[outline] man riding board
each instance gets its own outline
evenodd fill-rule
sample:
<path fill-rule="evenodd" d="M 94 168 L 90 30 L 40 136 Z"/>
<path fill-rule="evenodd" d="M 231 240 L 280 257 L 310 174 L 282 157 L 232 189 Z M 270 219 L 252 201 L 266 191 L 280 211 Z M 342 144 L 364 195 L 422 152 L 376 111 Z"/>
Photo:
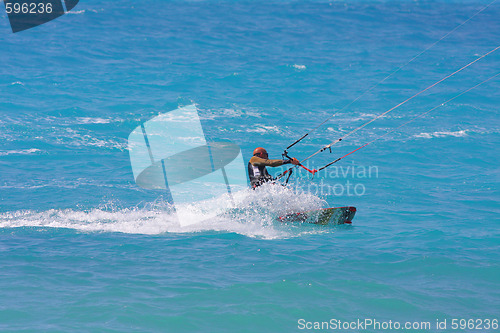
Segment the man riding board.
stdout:
<path fill-rule="evenodd" d="M 267 171 L 266 167 L 277 167 L 282 165 L 287 164 L 299 165 L 300 163 L 296 158 L 286 159 L 268 159 L 268 153 L 263 147 L 259 147 L 254 150 L 253 155 L 248 164 L 248 172 L 250 180 L 251 187 L 255 188 L 265 183 L 273 180 L 273 178 Z"/>

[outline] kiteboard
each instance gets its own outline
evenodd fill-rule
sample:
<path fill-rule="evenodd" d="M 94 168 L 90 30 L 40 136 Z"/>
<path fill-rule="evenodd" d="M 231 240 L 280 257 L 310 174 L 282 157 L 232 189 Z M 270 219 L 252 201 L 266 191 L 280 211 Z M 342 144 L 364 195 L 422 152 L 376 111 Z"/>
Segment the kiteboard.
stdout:
<path fill-rule="evenodd" d="M 326 208 L 315 210 L 300 212 L 287 214 L 283 216 L 276 218 L 280 221 L 285 223 L 290 222 L 296 222 L 309 223 L 323 225 L 332 225 L 351 224 L 353 219 L 356 212 L 356 208 L 351 206 L 345 207 Z"/>

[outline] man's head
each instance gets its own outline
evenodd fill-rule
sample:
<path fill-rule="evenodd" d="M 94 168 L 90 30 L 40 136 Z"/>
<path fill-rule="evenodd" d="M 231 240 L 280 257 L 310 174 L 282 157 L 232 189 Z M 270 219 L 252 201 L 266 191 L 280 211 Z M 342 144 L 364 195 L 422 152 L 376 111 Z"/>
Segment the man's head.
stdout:
<path fill-rule="evenodd" d="M 268 154 L 266 150 L 260 146 L 253 151 L 253 156 L 257 156 L 266 159 L 268 158 Z"/>

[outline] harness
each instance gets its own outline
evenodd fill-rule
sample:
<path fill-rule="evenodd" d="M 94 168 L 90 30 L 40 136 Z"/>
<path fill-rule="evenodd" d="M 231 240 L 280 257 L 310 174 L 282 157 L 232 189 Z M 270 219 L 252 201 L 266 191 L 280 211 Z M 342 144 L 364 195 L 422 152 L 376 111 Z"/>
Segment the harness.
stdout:
<path fill-rule="evenodd" d="M 250 183 L 252 188 L 255 188 L 265 183 L 273 180 L 274 179 L 268 172 L 265 166 L 255 166 L 248 162 L 248 174 L 250 179 Z"/>

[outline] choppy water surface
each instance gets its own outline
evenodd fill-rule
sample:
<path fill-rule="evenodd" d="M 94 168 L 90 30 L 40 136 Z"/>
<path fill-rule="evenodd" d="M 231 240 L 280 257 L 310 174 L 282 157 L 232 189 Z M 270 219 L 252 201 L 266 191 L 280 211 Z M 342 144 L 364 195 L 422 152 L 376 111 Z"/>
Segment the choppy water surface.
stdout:
<path fill-rule="evenodd" d="M 490 3 L 478 1 L 450 2 L 169 2 L 156 0 L 145 2 L 80 2 L 72 13 L 33 29 L 12 35 L 5 12 L 0 20 L 2 65 L 0 75 L 0 330 L 10 331 L 300 332 L 298 320 L 317 321 L 365 319 L 430 322 L 448 320 L 448 332 L 452 318 L 498 318 L 500 269 L 498 166 L 500 80 L 494 79 L 348 157 L 311 180 L 302 172 L 299 180 L 293 176 L 290 190 L 271 186 L 261 191 L 245 191 L 235 196 L 239 210 L 196 225 L 180 227 L 164 192 L 139 189 L 134 182 L 127 149 L 127 137 L 135 127 L 161 113 L 195 102 L 208 140 L 230 140 L 240 145 L 246 162 L 256 145 L 266 147 L 272 157 L 334 112 L 333 119 L 289 151 L 301 159 L 498 46 L 500 3 L 492 5 L 346 109 L 341 108 Z M 320 167 L 499 72 L 500 54 L 495 52 L 335 145 L 332 154 L 324 152 L 309 161 L 309 167 Z M 352 226 L 327 227 L 277 224 L 273 216 L 296 210 L 342 205 L 356 206 L 358 210 Z"/>

